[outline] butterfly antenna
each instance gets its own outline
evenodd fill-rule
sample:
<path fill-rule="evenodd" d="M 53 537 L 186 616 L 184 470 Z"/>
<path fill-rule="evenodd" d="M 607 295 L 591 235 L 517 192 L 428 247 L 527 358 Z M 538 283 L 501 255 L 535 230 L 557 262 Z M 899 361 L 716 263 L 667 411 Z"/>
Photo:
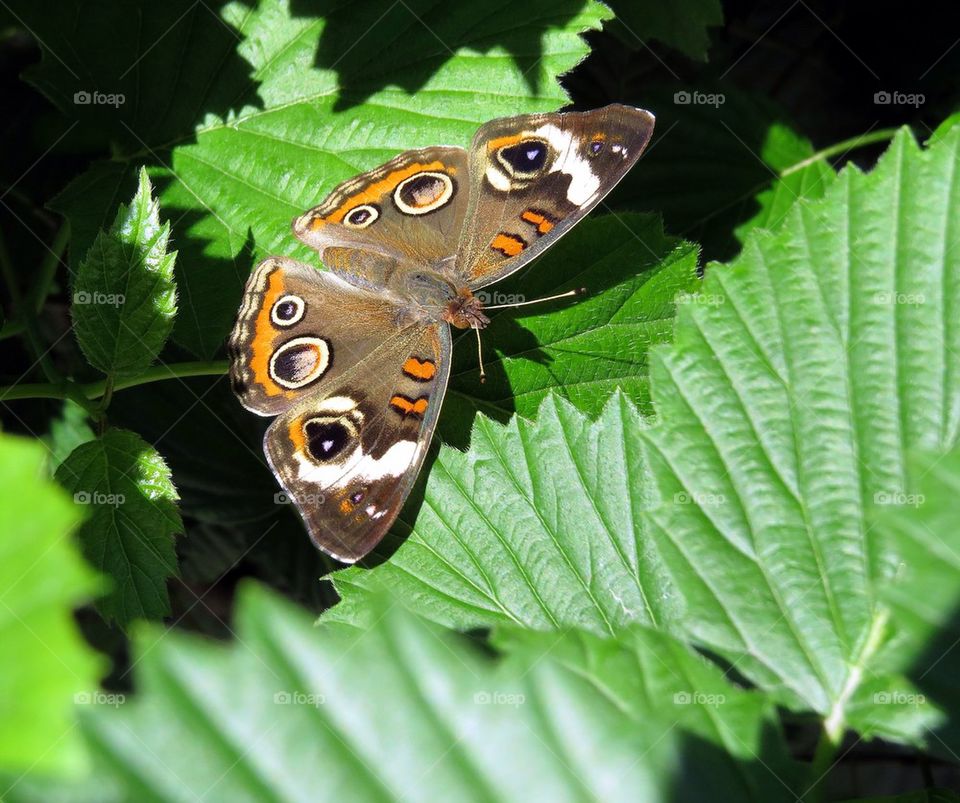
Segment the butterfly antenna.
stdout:
<path fill-rule="evenodd" d="M 480 329 L 478 328 L 473 328 L 476 334 L 478 351 L 478 360 L 481 384 L 485 382 L 486 375 L 483 365 Z"/>
<path fill-rule="evenodd" d="M 586 293 L 586 288 L 581 287 L 573 290 L 558 294 L 527 301 L 493 305 L 485 305 L 484 310 L 512 308 L 552 301 L 560 299 L 582 295 Z"/>

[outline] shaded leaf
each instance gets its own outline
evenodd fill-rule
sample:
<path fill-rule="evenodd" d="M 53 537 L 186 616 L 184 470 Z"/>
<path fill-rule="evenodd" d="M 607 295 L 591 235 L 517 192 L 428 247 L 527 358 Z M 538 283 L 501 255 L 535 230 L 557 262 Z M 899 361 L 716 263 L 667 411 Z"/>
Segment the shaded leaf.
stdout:
<path fill-rule="evenodd" d="M 78 532 L 84 555 L 100 571 L 112 579 L 114 588 L 96 604 L 106 620 L 115 620 L 124 627 L 136 618 L 160 618 L 170 613 L 166 582 L 177 570 L 173 536 L 183 530 L 177 506 L 177 495 L 162 457 L 136 433 L 112 428 L 103 437 L 78 447 L 57 470 L 56 478 L 74 497 L 75 502 L 89 510 L 87 519 Z"/>
<path fill-rule="evenodd" d="M 146 171 L 141 171 L 138 190 L 129 207 L 122 207 L 109 231 L 101 231 L 81 263 L 73 281 L 72 316 L 77 339 L 86 357 L 93 366 L 110 375 L 136 374 L 149 366 L 159 353 L 171 331 L 176 313 L 176 290 L 172 275 L 177 252 L 167 252 L 170 223 L 160 224 L 159 206 L 152 196 L 152 189 Z"/>
<path fill-rule="evenodd" d="M 316 629 L 305 614 L 250 586 L 239 600 L 238 643 L 227 648 L 157 631 L 140 640 L 140 699 L 119 709 L 91 711 L 84 728 L 104 768 L 138 799 L 190 799 L 214 789 L 218 799 L 255 800 L 278 796 L 288 800 L 583 800 L 667 799 L 672 788 L 683 789 L 686 800 L 793 800 L 774 772 L 789 779 L 791 769 L 772 725 L 770 707 L 757 695 L 735 689 L 714 669 L 661 634 L 637 634 L 621 644 L 575 634 L 555 647 L 524 637 L 518 654 L 498 663 L 478 654 L 469 644 L 381 599 L 374 602 L 377 626 L 369 632 L 333 624 Z M 734 730 L 745 740 L 730 754 L 724 749 Z M 689 685 L 691 700 L 674 697 Z"/>
<path fill-rule="evenodd" d="M 655 39 L 681 51 L 692 59 L 706 60 L 709 43 L 708 28 L 723 25 L 723 12 L 719 0 L 684 0 L 670 3 L 640 2 L 633 0 L 609 0 L 617 18 L 605 26 L 629 46 L 636 49 L 648 47 L 647 40 Z"/>

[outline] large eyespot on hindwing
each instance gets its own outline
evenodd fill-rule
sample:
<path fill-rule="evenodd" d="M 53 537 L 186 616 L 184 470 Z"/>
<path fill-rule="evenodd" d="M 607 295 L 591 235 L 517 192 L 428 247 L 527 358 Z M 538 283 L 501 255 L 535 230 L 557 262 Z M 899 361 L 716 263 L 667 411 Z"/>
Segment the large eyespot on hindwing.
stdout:
<path fill-rule="evenodd" d="M 425 171 L 416 174 L 399 183 L 393 193 L 394 204 L 402 213 L 410 215 L 423 215 L 437 210 L 448 204 L 455 192 L 455 181 L 444 172 Z"/>
<path fill-rule="evenodd" d="M 496 159 L 510 177 L 525 180 L 533 178 L 540 174 L 548 162 L 549 146 L 545 140 L 531 137 L 526 138 L 515 144 L 503 146 L 496 151 Z"/>
<path fill-rule="evenodd" d="M 357 431 L 353 424 L 347 416 L 340 417 L 315 417 L 307 419 L 303 424 L 304 445 L 308 455 L 315 463 L 327 463 L 334 460 L 345 451 L 349 444 L 357 439 Z"/>
<path fill-rule="evenodd" d="M 291 339 L 278 348 L 271 357 L 269 365 L 270 378 L 278 385 L 289 390 L 298 390 L 317 380 L 327 372 L 332 364 L 333 352 L 328 341 L 318 337 L 306 336 Z"/>
<path fill-rule="evenodd" d="M 306 307 L 304 300 L 298 296 L 289 294 L 281 297 L 276 301 L 271 309 L 271 321 L 276 327 L 285 328 L 292 326 L 299 322 L 303 317 L 305 313 Z"/>

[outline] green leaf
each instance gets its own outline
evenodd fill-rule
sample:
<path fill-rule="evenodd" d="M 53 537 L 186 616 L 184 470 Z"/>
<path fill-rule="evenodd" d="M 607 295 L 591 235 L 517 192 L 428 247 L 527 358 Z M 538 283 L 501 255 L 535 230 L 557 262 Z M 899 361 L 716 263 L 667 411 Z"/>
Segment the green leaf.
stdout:
<path fill-rule="evenodd" d="M 95 690 L 101 664 L 83 640 L 72 617 L 72 609 L 95 593 L 99 584 L 74 549 L 67 534 L 81 518 L 81 513 L 53 483 L 44 479 L 45 450 L 38 444 L 0 433 L 0 532 L 3 536 L 0 560 L 0 772 L 55 772 L 76 771 L 85 764 L 85 754 L 75 726 L 74 697 Z"/>
<path fill-rule="evenodd" d="M 158 356 L 171 331 L 176 311 L 176 290 L 172 274 L 177 253 L 167 251 L 170 228 L 169 223 L 159 224 L 159 204 L 152 198 L 152 190 L 146 171 L 141 171 L 138 190 L 129 207 L 122 207 L 109 231 L 100 231 L 74 277 L 72 315 L 77 339 L 86 357 L 93 366 L 110 375 L 138 374 Z"/>
<path fill-rule="evenodd" d="M 98 610 L 108 620 L 115 620 L 124 627 L 136 618 L 163 618 L 170 610 L 165 581 L 178 571 L 173 536 L 183 530 L 177 506 L 178 496 L 170 478 L 170 472 L 160 455 L 136 434 L 125 430 L 111 429 L 102 438 L 79 446 L 56 471 L 56 478 L 74 497 L 75 502 L 89 509 L 88 518 L 78 531 L 84 555 L 98 570 L 113 579 L 114 589 L 98 601 Z"/>
<path fill-rule="evenodd" d="M 330 615 L 348 621 L 363 619 L 366 587 L 382 582 L 429 617 L 463 629 L 515 622 L 541 630 L 580 626 L 596 632 L 615 632 L 632 621 L 649 622 L 693 641 L 734 664 L 740 672 L 790 706 L 820 713 L 833 739 L 843 732 L 856 690 L 884 666 L 879 659 L 888 634 L 873 583 L 886 581 L 893 557 L 871 532 L 866 512 L 878 495 L 908 492 L 908 450 L 949 448 L 960 432 L 960 249 L 955 248 L 960 217 L 959 128 L 924 152 L 902 131 L 869 176 L 848 167 L 820 201 L 796 204 L 777 232 L 755 232 L 733 266 L 709 266 L 701 294 L 679 306 L 676 343 L 653 351 L 653 398 L 659 421 L 650 427 L 623 397 L 613 398 L 594 424 L 567 404 L 547 399 L 535 424 L 514 419 L 505 428 L 478 418 L 468 454 L 443 449 L 431 473 L 412 533 L 389 560 L 371 571 L 353 568 L 333 576 L 344 600 Z"/>
<path fill-rule="evenodd" d="M 960 448 L 945 454 L 913 454 L 908 464 L 908 476 L 914 481 L 903 493 L 878 495 L 874 520 L 875 532 L 898 558 L 895 581 L 883 584 L 882 597 L 890 607 L 890 626 L 893 636 L 879 659 L 892 677 L 886 684 L 868 683 L 853 704 L 862 706 L 856 714 L 864 720 L 863 728 L 893 739 L 914 740 L 951 761 L 960 749 L 960 726 L 952 715 L 960 708 L 956 679 L 960 671 L 960 658 L 955 647 L 960 639 L 960 516 L 956 502 L 960 487 Z"/>
<path fill-rule="evenodd" d="M 705 61 L 710 42 L 707 28 L 723 25 L 723 13 L 719 0 L 683 0 L 669 3 L 649 2 L 638 2 L 634 0 L 610 0 L 609 4 L 616 14 L 616 19 L 605 26 L 629 46 L 638 49 L 647 47 L 646 40 L 655 39 L 679 50 L 691 58 Z"/>
<path fill-rule="evenodd" d="M 88 424 L 87 412 L 75 402 L 68 400 L 63 403 L 59 417 L 51 420 L 48 434 L 44 439 L 49 451 L 51 473 L 57 469 L 75 448 L 95 438 L 95 434 Z"/>
<path fill-rule="evenodd" d="M 473 411 L 479 410 L 504 421 L 513 412 L 531 418 L 550 391 L 561 393 L 580 409 L 596 415 L 617 387 L 649 410 L 648 352 L 653 345 L 672 340 L 675 298 L 679 292 L 691 293 L 698 287 L 696 247 L 665 235 L 658 217 L 630 214 L 592 217 L 582 223 L 521 276 L 481 292 L 490 304 L 533 300 L 582 287 L 587 292 L 579 298 L 491 313 L 492 321 L 482 334 L 487 381 L 480 384 L 474 333 L 468 332 L 456 337 L 450 388 L 439 427 L 449 443 L 468 431 Z"/>
<path fill-rule="evenodd" d="M 193 799 L 214 790 L 216 799 L 361 800 L 647 800 L 668 799 L 671 790 L 682 789 L 686 800 L 794 800 L 775 774 L 789 780 L 791 772 L 768 705 L 760 696 L 736 689 L 703 660 L 663 635 L 639 633 L 618 644 L 581 633 L 541 642 L 518 633 L 523 649 L 499 663 L 479 653 L 467 642 L 381 599 L 374 600 L 377 626 L 369 632 L 336 624 L 315 628 L 306 614 L 252 586 L 241 594 L 237 617 L 239 641 L 227 648 L 180 635 L 157 632 L 139 640 L 138 699 L 116 710 L 100 708 L 85 718 L 85 732 L 104 769 L 126 786 L 128 799 Z"/>
<path fill-rule="evenodd" d="M 70 218 L 74 233 L 71 250 L 85 249 L 93 223 L 100 226 L 117 193 L 128 193 L 134 161 L 149 158 L 163 207 L 177 222 L 174 233 L 180 252 L 176 278 L 184 311 L 176 320 L 174 341 L 205 358 L 220 349 L 235 315 L 244 282 L 254 261 L 272 252 L 317 260 L 290 235 L 290 219 L 318 203 L 337 183 L 381 163 L 404 149 L 440 144 L 467 145 L 479 124 L 499 116 L 556 109 L 568 101 L 555 78 L 575 66 L 589 51 L 579 33 L 598 26 L 611 12 L 597 2 L 578 0 L 533 0 L 520 6 L 507 0 L 438 6 L 435 0 L 411 0 L 401 3 L 331 3 L 324 17 L 309 13 L 297 3 L 226 4 L 216 12 L 188 0 L 149 6 L 133 16 L 121 5 L 77 1 L 77 14 L 52 15 L 26 7 L 22 11 L 43 45 L 46 57 L 31 79 L 66 112 L 75 117 L 74 92 L 97 89 L 126 95 L 121 106 L 80 106 L 81 120 L 100 123 L 117 138 L 121 166 L 101 164 L 69 186 L 53 205 Z M 76 18 L 89 45 L 81 50 L 70 46 L 78 31 L 63 22 Z M 67 53 L 69 64 L 57 64 L 53 54 Z M 145 51 L 138 44 L 147 40 L 157 45 Z"/>

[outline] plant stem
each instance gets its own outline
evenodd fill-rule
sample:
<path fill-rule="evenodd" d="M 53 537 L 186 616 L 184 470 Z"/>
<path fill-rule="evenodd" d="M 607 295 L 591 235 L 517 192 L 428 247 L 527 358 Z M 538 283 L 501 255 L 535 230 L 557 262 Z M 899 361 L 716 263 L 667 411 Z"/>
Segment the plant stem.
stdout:
<path fill-rule="evenodd" d="M 31 290 L 27 303 L 27 308 L 22 310 L 22 315 L 38 314 L 42 311 L 62 257 L 70 238 L 70 223 L 65 219 L 58 231 L 40 268 L 37 282 Z"/>
<path fill-rule="evenodd" d="M 888 141 L 894 137 L 900 128 L 888 128 L 870 132 L 836 143 L 821 150 L 807 158 L 781 171 L 779 175 L 783 178 L 812 164 L 835 156 L 842 155 L 852 150 L 874 143 Z"/>
<path fill-rule="evenodd" d="M 70 382 L 28 383 L 19 384 L 9 387 L 0 387 L 0 402 L 24 399 L 73 399 L 82 398 L 88 405 L 91 400 L 103 398 L 108 391 L 108 379 L 84 384 Z M 201 376 L 216 376 L 225 374 L 228 369 L 228 361 L 223 360 L 178 363 L 154 366 L 138 376 L 117 379 L 113 383 L 111 392 L 167 379 Z"/>

